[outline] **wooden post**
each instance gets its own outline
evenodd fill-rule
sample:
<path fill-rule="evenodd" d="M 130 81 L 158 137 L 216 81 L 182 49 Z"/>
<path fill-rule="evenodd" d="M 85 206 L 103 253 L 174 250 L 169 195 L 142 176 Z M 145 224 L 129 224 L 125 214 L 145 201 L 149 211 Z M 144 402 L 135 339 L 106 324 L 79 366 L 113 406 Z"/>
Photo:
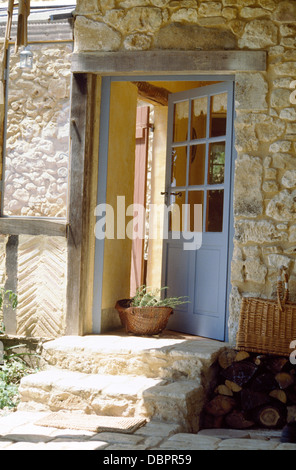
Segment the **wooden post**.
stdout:
<path fill-rule="evenodd" d="M 78 335 L 82 333 L 82 320 L 80 312 L 80 302 L 81 296 L 80 292 L 81 282 L 82 250 L 83 224 L 83 204 L 84 182 L 85 160 L 85 142 L 87 111 L 87 74 L 73 74 L 72 79 L 71 126 L 70 131 L 70 180 L 68 210 L 68 221 L 69 225 L 68 234 L 68 252 L 67 283 L 67 304 L 66 327 L 66 334 L 71 335 Z"/>
<path fill-rule="evenodd" d="M 15 45 L 15 52 L 19 51 L 18 50 L 19 46 L 27 46 L 27 23 L 28 17 L 30 13 L 30 0 L 19 0 L 18 13 L 18 14 L 17 37 Z"/>
<path fill-rule="evenodd" d="M 147 167 L 149 136 L 149 106 L 137 108 L 136 137 L 135 168 L 133 204 L 146 208 L 146 187 Z M 130 297 L 134 296 L 137 288 L 144 284 L 144 239 L 143 235 L 145 234 L 145 213 L 142 220 L 140 220 L 141 215 L 135 211 L 134 225 L 139 227 L 134 227 L 135 231 L 138 230 L 138 233 L 142 235 L 132 241 L 132 254 L 131 267 L 130 290 Z"/>
<path fill-rule="evenodd" d="M 6 290 L 10 289 L 14 292 L 17 292 L 17 277 L 18 255 L 18 235 L 10 235 L 7 242 L 6 247 L 6 280 L 4 288 Z M 17 320 L 16 311 L 9 305 L 4 305 L 3 310 L 3 317 L 5 328 L 5 333 L 14 335 L 17 331 Z"/>
<path fill-rule="evenodd" d="M 84 182 L 83 207 L 82 246 L 81 280 L 80 281 L 80 316 L 83 322 L 82 329 L 82 334 L 91 334 L 93 331 L 93 321 L 92 314 L 94 294 L 94 278 L 95 256 L 95 222 L 96 224 L 95 210 L 97 203 L 98 173 L 99 149 L 100 106 L 101 98 L 101 77 L 91 74 L 88 78 L 88 93 L 87 116 L 86 144 L 85 155 Z"/>

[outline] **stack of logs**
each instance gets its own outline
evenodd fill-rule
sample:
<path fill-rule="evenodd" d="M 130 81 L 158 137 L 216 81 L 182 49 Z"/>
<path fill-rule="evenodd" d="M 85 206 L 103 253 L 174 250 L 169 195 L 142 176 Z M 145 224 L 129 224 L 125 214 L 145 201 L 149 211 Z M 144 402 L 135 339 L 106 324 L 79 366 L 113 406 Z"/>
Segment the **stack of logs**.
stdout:
<path fill-rule="evenodd" d="M 261 355 L 244 351 L 237 351 L 233 349 L 228 349 L 221 352 L 213 368 L 212 374 L 215 379 L 212 380 L 208 398 L 201 417 L 201 428 L 224 428 L 243 429 L 260 427 L 269 428 L 282 428 L 287 422 L 296 421 L 296 365 L 291 364 L 289 358 L 270 355 Z"/>

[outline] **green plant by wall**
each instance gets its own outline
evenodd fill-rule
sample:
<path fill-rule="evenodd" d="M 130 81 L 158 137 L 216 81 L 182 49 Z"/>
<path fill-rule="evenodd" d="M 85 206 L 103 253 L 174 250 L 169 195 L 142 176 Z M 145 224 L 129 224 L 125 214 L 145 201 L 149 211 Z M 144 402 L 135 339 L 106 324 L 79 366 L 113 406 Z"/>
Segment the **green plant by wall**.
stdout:
<path fill-rule="evenodd" d="M 20 344 L 9 347 L 4 347 L 4 352 L 2 360 L 0 363 L 0 409 L 7 408 L 15 408 L 19 401 L 18 387 L 19 387 L 21 379 L 27 375 L 37 372 L 38 368 L 33 366 L 29 363 L 28 358 L 31 356 L 40 357 L 34 353 L 30 353 L 26 351 L 22 352 L 15 352 L 19 349 L 27 348 L 25 344 Z"/>
<path fill-rule="evenodd" d="M 3 347 L 2 341 L 1 343 L 2 347 L 0 351 L 1 355 L 0 360 L 0 409 L 9 408 L 9 409 L 17 407 L 19 400 L 18 388 L 22 377 L 37 371 L 37 369 L 33 368 L 28 361 L 28 357 L 32 355 L 38 357 L 37 354 L 28 352 L 23 349 L 27 346 L 23 344 L 16 345 L 9 347 Z M 0 312 L 6 301 L 14 310 L 17 306 L 18 302 L 17 294 L 10 290 L 6 290 L 1 287 L 0 290 Z M 5 334 L 5 326 L 3 320 L 0 324 L 0 337 Z"/>

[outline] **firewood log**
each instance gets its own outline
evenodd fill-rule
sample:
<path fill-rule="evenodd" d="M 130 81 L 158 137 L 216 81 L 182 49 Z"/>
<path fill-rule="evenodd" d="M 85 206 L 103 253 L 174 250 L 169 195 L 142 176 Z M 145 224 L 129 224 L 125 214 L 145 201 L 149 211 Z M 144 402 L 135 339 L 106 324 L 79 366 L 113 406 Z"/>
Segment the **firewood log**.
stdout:
<path fill-rule="evenodd" d="M 278 385 L 273 374 L 269 372 L 265 372 L 254 379 L 251 386 L 252 390 L 260 392 L 268 392 L 278 387 Z"/>
<path fill-rule="evenodd" d="M 279 373 L 275 375 L 275 379 L 279 385 L 279 386 L 281 389 L 285 389 L 287 388 L 294 383 L 294 376 L 286 372 L 279 372 Z"/>
<path fill-rule="evenodd" d="M 201 420 L 202 426 L 202 428 L 208 428 L 213 429 L 222 428 L 223 426 L 224 415 L 220 416 L 216 416 L 206 413 L 204 413 L 202 417 L 202 422 Z"/>
<path fill-rule="evenodd" d="M 287 403 L 287 396 L 284 390 L 276 389 L 274 390 L 272 390 L 269 394 L 269 396 L 278 400 L 283 403 Z"/>
<path fill-rule="evenodd" d="M 217 394 L 228 396 L 233 396 L 233 391 L 224 384 L 221 384 L 216 387 L 215 392 Z"/>
<path fill-rule="evenodd" d="M 231 397 L 226 396 L 222 395 L 218 395 L 215 397 L 209 402 L 205 405 L 205 411 L 210 414 L 216 416 L 221 416 L 225 415 L 231 411 L 235 406 L 236 405 L 236 401 Z"/>
<path fill-rule="evenodd" d="M 265 364 L 267 360 L 267 356 L 265 355 L 259 355 L 257 356 L 253 359 L 255 364 L 258 366 L 261 366 Z"/>
<path fill-rule="evenodd" d="M 290 402 L 294 405 L 296 405 L 296 387 L 295 385 L 291 385 L 293 386 L 288 387 L 285 391 Z"/>
<path fill-rule="evenodd" d="M 246 351 L 241 350 L 241 351 L 238 352 L 235 357 L 235 361 L 238 362 L 242 361 L 250 357 L 250 354 Z"/>
<path fill-rule="evenodd" d="M 251 427 L 255 425 L 254 421 L 252 421 L 248 419 L 246 419 L 243 412 L 239 410 L 234 410 L 228 414 L 225 418 L 225 421 L 227 425 L 231 428 L 236 429 L 246 429 Z"/>
<path fill-rule="evenodd" d="M 271 357 L 269 358 L 267 363 L 266 366 L 271 372 L 275 374 L 281 372 L 287 365 L 291 365 L 286 357 L 278 357 L 274 356 L 276 357 Z"/>
<path fill-rule="evenodd" d="M 272 428 L 279 427 L 283 425 L 286 419 L 285 413 L 279 408 L 273 405 L 262 406 L 259 410 L 256 411 L 255 416 L 256 422 L 264 427 L 268 428 Z"/>
<path fill-rule="evenodd" d="M 231 349 L 226 349 L 221 352 L 218 357 L 218 362 L 221 368 L 224 369 L 228 368 L 234 361 L 237 354 L 237 353 L 235 350 Z"/>
<path fill-rule="evenodd" d="M 242 387 L 237 384 L 236 383 L 226 379 L 225 381 L 225 385 L 233 392 L 237 393 L 241 391 L 242 389 Z"/>
<path fill-rule="evenodd" d="M 242 386 L 248 382 L 249 382 L 257 370 L 257 366 L 255 364 L 245 361 L 247 362 L 235 362 L 230 366 L 226 369 L 221 372 L 224 378 L 229 380 L 235 383 L 240 386 Z"/>
<path fill-rule="evenodd" d="M 246 411 L 251 410 L 265 404 L 269 403 L 271 399 L 270 399 L 269 395 L 260 392 L 256 392 L 249 389 L 243 389 L 241 393 L 241 403 L 242 409 Z"/>

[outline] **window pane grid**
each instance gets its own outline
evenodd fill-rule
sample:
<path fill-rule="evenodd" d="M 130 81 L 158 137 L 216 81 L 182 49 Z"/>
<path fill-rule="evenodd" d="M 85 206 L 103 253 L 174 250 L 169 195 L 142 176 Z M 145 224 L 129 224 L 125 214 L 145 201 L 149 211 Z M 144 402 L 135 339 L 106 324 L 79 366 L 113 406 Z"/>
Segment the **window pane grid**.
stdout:
<path fill-rule="evenodd" d="M 194 204 L 202 205 L 203 222 L 202 229 L 207 232 L 223 232 L 223 226 L 224 176 L 225 162 L 227 109 L 227 93 L 203 97 L 200 97 L 181 102 L 183 107 L 183 116 L 186 120 L 187 134 L 184 136 L 184 121 L 182 135 L 184 140 L 175 139 L 175 135 L 179 135 L 176 128 L 176 119 L 174 115 L 174 135 L 172 147 L 172 152 L 177 152 L 179 147 L 183 147 L 183 163 L 185 167 L 185 147 L 186 149 L 186 179 L 183 168 L 182 177 L 172 179 L 171 192 L 178 191 L 182 192 L 182 202 L 190 205 L 190 210 L 187 216 L 186 227 L 194 231 L 192 219 Z M 175 115 L 177 107 L 175 103 L 174 110 Z M 190 219 L 188 224 L 188 215 Z"/>

